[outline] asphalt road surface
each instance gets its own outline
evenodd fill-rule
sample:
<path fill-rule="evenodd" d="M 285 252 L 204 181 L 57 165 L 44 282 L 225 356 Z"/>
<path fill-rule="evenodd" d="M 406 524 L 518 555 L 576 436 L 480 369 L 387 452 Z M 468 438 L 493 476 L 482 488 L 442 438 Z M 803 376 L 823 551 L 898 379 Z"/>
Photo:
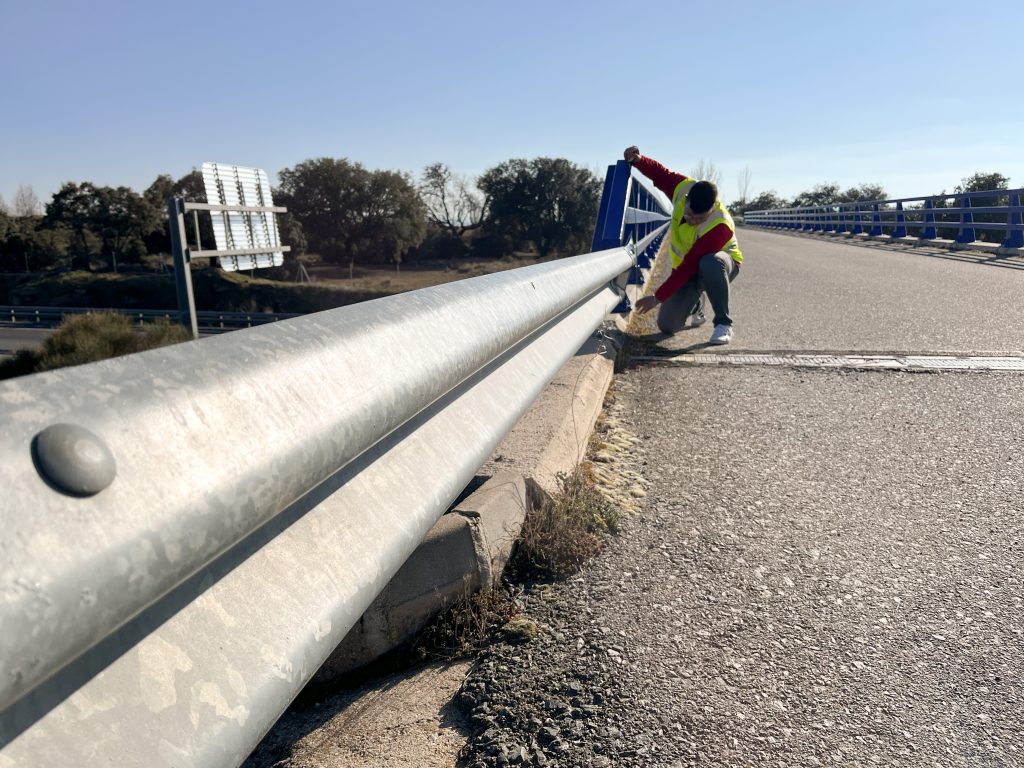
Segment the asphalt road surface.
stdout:
<path fill-rule="evenodd" d="M 686 365 L 664 359 L 680 351 L 703 351 L 711 324 L 651 344 L 648 355 L 617 378 L 615 407 L 642 442 L 629 461 L 650 483 L 644 509 L 578 579 L 533 590 L 524 597 L 525 611 L 541 624 L 541 636 L 529 645 L 500 645 L 480 659 L 460 695 L 475 729 L 462 765 L 655 766 L 1024 766 L 1024 374 L 962 370 L 923 373 L 790 367 Z M 741 229 L 741 243 L 748 258 L 733 291 L 736 342 L 714 353 L 776 352 L 1022 355 L 1024 348 L 1024 262 L 972 254 L 876 248 Z"/>
<path fill-rule="evenodd" d="M 14 355 L 18 350 L 34 348 L 42 344 L 43 340 L 55 331 L 55 329 L 27 328 L 17 328 L 9 326 L 0 326 L 0 357 Z"/>

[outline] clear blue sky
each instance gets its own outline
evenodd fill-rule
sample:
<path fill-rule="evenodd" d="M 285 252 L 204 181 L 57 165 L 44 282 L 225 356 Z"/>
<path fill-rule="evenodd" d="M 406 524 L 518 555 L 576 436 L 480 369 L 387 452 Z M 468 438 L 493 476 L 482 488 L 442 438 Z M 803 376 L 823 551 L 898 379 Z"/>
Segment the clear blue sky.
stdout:
<path fill-rule="evenodd" d="M 4 107 L 0 125 L 0 193 L 9 204 L 19 184 L 31 184 L 44 203 L 67 180 L 144 189 L 160 172 L 178 176 L 208 160 L 263 167 L 274 177 L 281 168 L 318 156 L 346 157 L 372 168 L 418 172 L 437 160 L 471 176 L 512 157 L 562 156 L 600 172 L 630 145 L 684 173 L 702 157 L 721 169 L 723 197 L 735 198 L 739 171 L 750 166 L 753 194 L 769 188 L 789 197 L 820 182 L 880 182 L 893 197 L 947 191 L 974 171 L 1000 171 L 1024 187 L 1024 109 L 1018 60 L 1024 23 L 1023 0 L 998 0 L 972 5 L 910 0 L 834 4 L 807 2 L 654 3 L 463 0 L 326 2 L 195 2 L 0 0 Z"/>

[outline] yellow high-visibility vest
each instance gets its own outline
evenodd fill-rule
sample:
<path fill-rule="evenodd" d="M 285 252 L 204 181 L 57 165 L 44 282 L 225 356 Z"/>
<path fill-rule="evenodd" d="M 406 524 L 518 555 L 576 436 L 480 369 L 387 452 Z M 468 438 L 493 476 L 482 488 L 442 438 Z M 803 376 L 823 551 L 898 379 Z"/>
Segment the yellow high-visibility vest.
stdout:
<path fill-rule="evenodd" d="M 691 226 L 685 221 L 684 212 L 687 193 L 698 180 L 690 178 L 677 185 L 673 195 L 673 213 L 671 231 L 670 249 L 673 268 L 678 267 L 698 238 L 720 224 L 725 222 L 731 234 L 730 239 L 722 249 L 737 263 L 742 263 L 743 259 L 735 234 L 735 224 L 730 214 L 720 200 L 716 200 L 708 219 L 698 226 Z"/>

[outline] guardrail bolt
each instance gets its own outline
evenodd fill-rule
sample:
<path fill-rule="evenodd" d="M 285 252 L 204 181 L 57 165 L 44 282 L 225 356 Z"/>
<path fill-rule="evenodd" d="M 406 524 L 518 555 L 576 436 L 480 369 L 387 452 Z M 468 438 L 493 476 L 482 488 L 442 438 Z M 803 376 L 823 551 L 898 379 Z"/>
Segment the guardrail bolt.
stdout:
<path fill-rule="evenodd" d="M 41 431 L 33 440 L 32 453 L 37 470 L 44 480 L 54 488 L 69 495 L 83 497 L 95 495 L 110 485 L 116 476 L 116 463 L 110 450 L 98 436 L 83 427 L 71 424 L 54 424 Z"/>

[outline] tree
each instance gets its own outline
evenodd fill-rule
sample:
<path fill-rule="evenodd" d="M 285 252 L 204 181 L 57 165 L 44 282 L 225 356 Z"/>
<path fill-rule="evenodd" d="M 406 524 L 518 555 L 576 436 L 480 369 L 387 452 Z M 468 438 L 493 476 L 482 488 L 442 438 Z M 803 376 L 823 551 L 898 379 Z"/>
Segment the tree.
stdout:
<path fill-rule="evenodd" d="M 874 184 L 868 183 L 857 186 L 853 186 L 842 192 L 837 197 L 836 202 L 863 202 L 884 200 L 887 196 L 883 186 L 880 184 Z"/>
<path fill-rule="evenodd" d="M 840 193 L 840 188 L 838 183 L 834 182 L 827 182 L 825 183 L 816 185 L 812 190 L 802 192 L 793 199 L 791 207 L 813 207 L 830 205 L 839 201 Z"/>
<path fill-rule="evenodd" d="M 42 212 L 42 206 L 32 186 L 30 185 L 19 185 L 15 193 L 13 201 L 13 215 L 16 217 L 26 217 L 39 216 Z"/>
<path fill-rule="evenodd" d="M 718 186 L 721 184 L 721 172 L 712 161 L 705 161 L 702 157 L 691 171 L 690 176 L 698 180 L 704 180 L 709 181 Z"/>
<path fill-rule="evenodd" d="M 96 238 L 91 229 L 95 216 L 96 197 L 95 186 L 88 182 L 80 184 L 67 181 L 46 206 L 45 224 L 52 227 L 63 225 L 69 229 L 72 234 L 71 252 L 72 266 L 91 271 L 91 257 Z"/>
<path fill-rule="evenodd" d="M 0 268 L 4 271 L 19 271 L 46 270 L 60 265 L 67 257 L 70 238 L 70 233 L 63 227 L 52 228 L 45 225 L 42 216 L 11 218 L 5 234 L 0 222 Z"/>
<path fill-rule="evenodd" d="M 738 184 L 739 198 L 738 202 L 740 206 L 745 206 L 749 195 L 752 178 L 752 173 L 749 166 L 745 166 L 738 176 L 737 183 Z"/>
<path fill-rule="evenodd" d="M 369 171 L 360 164 L 348 160 L 323 157 L 304 161 L 293 168 L 286 168 L 279 173 L 281 185 L 274 193 L 275 201 L 288 209 L 301 226 L 311 252 L 318 253 L 326 260 L 336 262 L 400 262 L 404 254 L 422 242 L 427 230 L 426 209 L 411 179 L 407 174 L 390 171 Z"/>
<path fill-rule="evenodd" d="M 977 172 L 970 176 L 962 179 L 960 184 L 955 187 L 954 192 L 958 194 L 966 192 L 973 192 L 993 190 L 1004 190 L 1009 188 L 1009 177 L 997 172 Z"/>
<path fill-rule="evenodd" d="M 462 238 L 467 232 L 481 227 L 486 214 L 488 199 L 472 190 L 469 181 L 463 176 L 455 174 L 444 163 L 435 163 L 425 168 L 418 188 L 431 222 L 454 238 Z"/>
<path fill-rule="evenodd" d="M 958 194 L 994 190 L 1004 190 L 1009 188 L 1009 177 L 997 172 L 977 172 L 970 176 L 963 178 L 960 183 L 954 189 L 954 193 Z M 1003 206 L 1008 204 L 1008 198 L 1004 196 L 994 196 L 990 197 L 970 197 L 971 208 Z M 976 223 L 1007 223 L 1007 214 L 994 213 L 975 213 L 972 217 Z M 979 229 L 975 231 L 978 239 L 993 242 L 1002 242 L 1005 232 L 998 230 Z"/>
<path fill-rule="evenodd" d="M 193 169 L 175 181 L 169 174 L 160 174 L 143 193 L 144 199 L 159 212 L 158 218 L 155 228 L 143 237 L 148 253 L 169 253 L 171 249 L 167 220 L 168 200 L 173 197 L 181 197 L 187 202 L 207 202 L 204 181 L 200 170 Z M 215 245 L 211 216 L 208 212 L 198 212 L 200 243 L 204 249 L 213 249 Z M 195 239 L 191 218 L 186 224 L 190 243 Z"/>
<path fill-rule="evenodd" d="M 4 200 L 2 195 L 0 195 L 0 217 L 9 215 L 9 208 Z"/>
<path fill-rule="evenodd" d="M 770 190 L 761 193 L 744 204 L 742 201 L 736 201 L 728 207 L 733 214 L 741 215 L 749 211 L 755 211 L 770 210 L 789 207 L 787 201 L 779 196 L 774 190 Z"/>
<path fill-rule="evenodd" d="M 116 272 L 118 257 L 138 257 L 146 250 L 142 239 L 159 225 L 159 212 L 140 195 L 127 187 L 97 187 L 88 181 L 78 184 L 70 182 L 62 186 L 47 206 L 45 222 L 48 226 L 66 226 L 73 234 L 73 260 L 76 265 L 91 269 L 90 259 L 98 243 L 100 252 L 107 255 L 113 268 Z"/>
<path fill-rule="evenodd" d="M 557 250 L 568 249 L 578 250 L 588 245 L 593 233 L 602 186 L 601 181 L 590 170 L 564 159 L 538 158 L 533 160 L 515 159 L 507 161 L 487 171 L 479 180 L 479 186 L 489 201 L 489 213 L 486 225 L 489 233 L 508 236 L 517 241 L 531 241 L 542 258 Z"/>
<path fill-rule="evenodd" d="M 159 209 L 152 205 L 141 195 L 126 187 L 100 187 L 95 189 L 96 200 L 91 226 L 102 239 L 104 248 L 108 255 L 113 269 L 116 273 L 118 257 L 139 259 L 145 252 L 144 237 L 158 227 L 161 220 Z"/>

